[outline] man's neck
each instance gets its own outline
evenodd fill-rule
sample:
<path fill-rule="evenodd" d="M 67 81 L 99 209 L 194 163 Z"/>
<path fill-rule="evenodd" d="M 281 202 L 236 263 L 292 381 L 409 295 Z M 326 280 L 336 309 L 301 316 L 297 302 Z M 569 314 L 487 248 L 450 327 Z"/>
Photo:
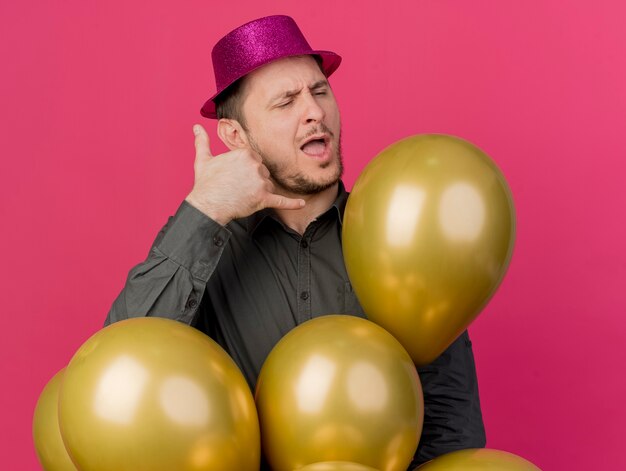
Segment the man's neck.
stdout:
<path fill-rule="evenodd" d="M 329 209 L 337 198 L 339 185 L 338 183 L 321 192 L 311 195 L 306 195 L 284 194 L 282 195 L 292 198 L 299 198 L 304 199 L 306 203 L 303 208 L 296 210 L 282 210 L 276 209 L 275 212 L 279 219 L 287 226 L 302 235 L 310 223 Z"/>

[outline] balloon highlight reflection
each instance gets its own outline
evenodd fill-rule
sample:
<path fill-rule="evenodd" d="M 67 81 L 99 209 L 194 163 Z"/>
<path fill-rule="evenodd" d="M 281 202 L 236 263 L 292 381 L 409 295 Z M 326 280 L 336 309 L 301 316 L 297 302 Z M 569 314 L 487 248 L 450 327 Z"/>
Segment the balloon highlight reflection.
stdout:
<path fill-rule="evenodd" d="M 252 394 L 242 374 L 229 356 L 211 339 L 195 329 L 171 320 L 156 318 L 137 318 L 116 323 L 96 333 L 77 351 L 67 367 L 59 398 L 59 416 L 61 432 L 70 453 L 79 468 L 84 471 L 126 471 L 144 469 L 155 471 L 175 470 L 188 471 L 235 469 L 245 471 L 258 471 L 260 460 L 260 441 L 258 421 Z"/>
<path fill-rule="evenodd" d="M 430 363 L 441 354 L 476 317 L 497 289 L 507 269 L 512 253 L 515 229 L 514 207 L 510 190 L 502 174 L 490 158 L 472 144 L 452 136 L 438 135 L 419 135 L 397 142 L 380 153 L 361 173 L 348 200 L 344 216 L 342 237 L 345 262 L 354 290 L 369 319 L 384 327 L 402 343 L 418 366 Z"/>
<path fill-rule="evenodd" d="M 357 463 L 384 471 L 404 471 L 410 463 L 419 441 L 423 420 L 423 399 L 421 387 L 415 367 L 408 353 L 388 332 L 371 322 L 352 316 L 329 315 L 310 320 L 293 329 L 275 346 L 264 364 L 259 377 L 255 395 L 263 440 L 263 448 L 269 463 L 274 471 L 291 471 L 310 464 L 328 461 L 344 461 Z"/>

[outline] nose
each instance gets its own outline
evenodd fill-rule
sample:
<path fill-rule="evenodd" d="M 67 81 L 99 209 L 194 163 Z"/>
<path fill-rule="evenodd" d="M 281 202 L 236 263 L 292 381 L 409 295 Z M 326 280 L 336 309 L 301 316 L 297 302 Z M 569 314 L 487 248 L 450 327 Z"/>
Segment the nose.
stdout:
<path fill-rule="evenodd" d="M 325 111 L 320 105 L 317 100 L 315 96 L 309 93 L 306 97 L 304 101 L 304 106 L 303 121 L 306 123 L 318 122 L 322 122 L 325 116 Z"/>

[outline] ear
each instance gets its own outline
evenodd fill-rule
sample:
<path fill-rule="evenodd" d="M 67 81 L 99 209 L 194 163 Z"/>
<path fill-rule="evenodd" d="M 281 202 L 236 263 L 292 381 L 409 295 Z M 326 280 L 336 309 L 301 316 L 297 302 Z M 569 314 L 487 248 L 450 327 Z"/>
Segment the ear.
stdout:
<path fill-rule="evenodd" d="M 237 120 L 223 118 L 218 121 L 217 130 L 218 136 L 227 147 L 232 150 L 248 147 L 248 143 L 247 136 L 245 131 Z"/>

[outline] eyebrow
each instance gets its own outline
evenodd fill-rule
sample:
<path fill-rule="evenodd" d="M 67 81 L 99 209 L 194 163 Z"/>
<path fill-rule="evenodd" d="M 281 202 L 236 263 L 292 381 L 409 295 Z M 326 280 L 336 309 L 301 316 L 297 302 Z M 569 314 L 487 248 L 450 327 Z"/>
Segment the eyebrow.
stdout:
<path fill-rule="evenodd" d="M 270 104 L 274 104 L 277 100 L 285 98 L 291 98 L 300 94 L 303 89 L 298 89 L 294 90 L 289 90 L 276 95 L 272 97 L 269 101 Z M 308 87 L 310 91 L 314 91 L 319 89 L 325 87 L 329 86 L 327 79 L 321 79 Z"/>

